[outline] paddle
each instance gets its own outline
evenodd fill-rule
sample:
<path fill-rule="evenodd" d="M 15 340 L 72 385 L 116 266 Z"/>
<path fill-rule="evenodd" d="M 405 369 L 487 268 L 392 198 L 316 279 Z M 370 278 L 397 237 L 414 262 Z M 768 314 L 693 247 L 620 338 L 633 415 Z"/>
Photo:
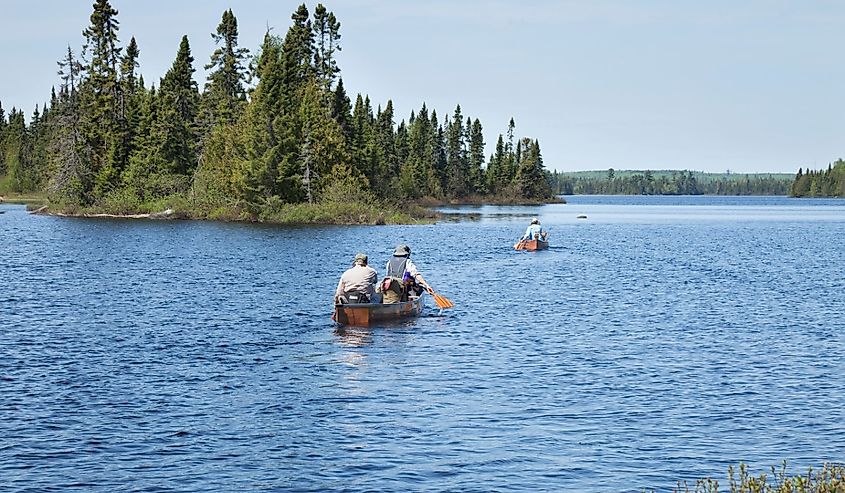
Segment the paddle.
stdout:
<path fill-rule="evenodd" d="M 514 249 L 517 250 L 522 250 L 524 247 L 525 240 L 521 240 L 516 244 L 514 245 Z"/>
<path fill-rule="evenodd" d="M 429 284 L 428 291 L 433 297 L 438 307 L 442 309 L 449 308 L 453 308 L 455 304 L 447 298 L 435 292 Z"/>

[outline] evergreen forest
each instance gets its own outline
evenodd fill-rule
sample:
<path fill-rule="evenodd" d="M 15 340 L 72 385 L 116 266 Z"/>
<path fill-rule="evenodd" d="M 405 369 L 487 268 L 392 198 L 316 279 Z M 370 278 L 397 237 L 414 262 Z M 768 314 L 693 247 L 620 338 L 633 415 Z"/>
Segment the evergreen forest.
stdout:
<path fill-rule="evenodd" d="M 710 173 L 672 170 L 650 171 L 615 170 L 611 168 L 605 172 L 593 171 L 564 173 L 556 172 L 552 173 L 552 182 L 554 191 L 559 194 L 569 195 L 590 194 L 617 195 L 788 195 L 793 178 L 792 174 L 764 173 L 753 174 L 723 173 Z"/>
<path fill-rule="evenodd" d="M 795 197 L 845 197 L 845 161 L 839 159 L 828 166 L 826 170 L 813 171 L 808 169 L 805 171 L 799 168 L 791 187 L 790 194 Z"/>
<path fill-rule="evenodd" d="M 22 110 L 12 107 L 7 116 L 0 104 L 0 192 L 43 192 L 53 209 L 71 213 L 93 211 L 123 214 L 177 208 L 189 217 L 263 220 L 286 219 L 299 222 L 385 222 L 409 210 L 408 204 L 489 200 L 536 203 L 552 199 L 551 175 L 544 167 L 538 140 L 516 137 L 512 117 L 487 158 L 480 120 L 464 114 L 460 105 L 443 117 L 425 104 L 398 123 L 391 100 L 374 107 L 367 95 L 347 96 L 337 61 L 341 38 L 340 21 L 320 3 L 312 12 L 302 3 L 291 16 L 291 23 L 284 37 L 267 33 L 255 53 L 239 45 L 237 19 L 230 8 L 212 33 L 217 48 L 203 66 L 209 75 L 200 85 L 195 76 L 197 68 L 188 37 L 183 35 L 171 67 L 158 81 L 150 83 L 140 75 L 141 46 L 133 36 L 124 46 L 119 39 L 118 11 L 106 0 L 96 0 L 79 54 L 69 45 L 58 62 L 57 83 L 45 104 L 36 105 L 28 123 Z"/>

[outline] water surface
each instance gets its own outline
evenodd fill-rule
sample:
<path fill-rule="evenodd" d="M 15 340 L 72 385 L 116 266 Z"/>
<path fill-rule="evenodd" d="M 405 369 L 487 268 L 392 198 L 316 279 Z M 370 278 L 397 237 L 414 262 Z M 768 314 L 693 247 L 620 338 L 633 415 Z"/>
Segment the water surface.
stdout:
<path fill-rule="evenodd" d="M 672 490 L 677 481 L 713 476 L 724 484 L 728 465 L 744 461 L 759 473 L 786 459 L 794 472 L 841 458 L 845 443 L 845 303 L 843 296 L 845 201 L 747 197 L 578 197 L 561 204 L 538 207 L 449 208 L 449 212 L 476 212 L 479 219 L 412 226 L 288 227 L 206 222 L 71 219 L 28 215 L 21 206 L 0 205 L 0 425 L 0 475 L 6 491 L 42 491 L 53 488 L 86 491 L 610 491 Z M 379 273 L 398 242 L 409 243 L 414 260 L 433 286 L 457 306 L 441 314 L 429 298 L 423 318 L 366 329 L 336 330 L 329 319 L 336 280 L 358 250 L 366 252 Z M 528 253 L 512 250 L 533 215 L 552 231 L 550 251 Z"/>

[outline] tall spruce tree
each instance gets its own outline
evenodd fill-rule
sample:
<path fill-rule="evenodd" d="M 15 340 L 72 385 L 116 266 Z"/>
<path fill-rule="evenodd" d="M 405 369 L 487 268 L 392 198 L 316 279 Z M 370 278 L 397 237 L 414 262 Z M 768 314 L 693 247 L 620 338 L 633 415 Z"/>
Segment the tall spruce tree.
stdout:
<path fill-rule="evenodd" d="M 336 77 L 340 70 L 335 59 L 335 51 L 341 51 L 340 40 L 340 24 L 333 13 L 329 11 L 320 3 L 315 7 L 313 26 L 315 44 L 314 55 L 314 64 L 317 79 L 326 93 L 330 91 Z"/>
<path fill-rule="evenodd" d="M 246 62 L 249 52 L 248 48 L 238 48 L 238 22 L 231 9 L 223 13 L 221 21 L 212 37 L 218 46 L 212 54 L 209 64 L 205 65 L 205 69 L 210 71 L 203 96 L 203 111 L 205 123 L 202 133 L 206 135 L 212 125 L 226 125 L 232 124 L 240 115 L 246 102 L 245 82 L 246 78 Z"/>
<path fill-rule="evenodd" d="M 516 188 L 521 197 L 536 200 L 545 200 L 550 198 L 552 194 L 551 188 L 545 172 L 541 155 L 538 141 L 527 138 L 520 139 L 520 147 L 524 149 L 517 172 L 515 180 Z"/>
<path fill-rule="evenodd" d="M 256 66 L 256 75 L 258 82 L 252 93 L 246 116 L 246 158 L 236 180 L 239 196 L 250 211 L 257 212 L 272 196 L 277 195 L 277 183 L 281 158 L 283 151 L 283 130 L 277 127 L 283 112 L 282 101 L 284 90 L 281 61 L 281 41 L 268 32 L 265 35 Z"/>
<path fill-rule="evenodd" d="M 374 135 L 376 143 L 378 158 L 378 168 L 377 179 L 379 194 L 383 196 L 388 196 L 390 192 L 396 185 L 396 181 L 399 175 L 399 165 L 396 152 L 395 143 L 396 136 L 394 130 L 394 111 L 392 101 L 388 100 L 384 110 L 379 111 L 376 118 Z"/>
<path fill-rule="evenodd" d="M 92 201 L 100 199 L 116 186 L 119 177 L 121 163 L 111 161 L 118 155 L 115 151 L 120 139 L 118 130 L 119 124 L 119 96 L 118 69 L 121 50 L 118 37 L 119 22 L 117 18 L 118 11 L 113 8 L 108 0 L 95 0 L 90 18 L 91 25 L 82 32 L 86 40 L 83 51 L 83 57 L 90 56 L 86 67 L 87 77 L 81 91 L 81 108 L 83 135 L 90 164 L 91 176 L 86 176 L 83 184 L 88 200 Z"/>
<path fill-rule="evenodd" d="M 455 110 L 451 121 L 447 120 L 446 124 L 448 129 L 446 139 L 446 193 L 449 198 L 463 198 L 469 193 L 468 181 L 469 179 L 465 141 L 465 133 L 460 105 L 458 105 Z"/>
<path fill-rule="evenodd" d="M 175 59 L 171 67 L 162 79 L 160 85 L 157 104 L 158 108 L 156 127 L 159 139 L 158 143 L 159 153 L 165 168 L 158 171 L 175 175 L 189 176 L 193 173 L 197 163 L 196 149 L 197 139 L 195 129 L 195 120 L 198 109 L 199 96 L 197 84 L 193 79 L 193 59 L 188 38 L 183 36 Z"/>
<path fill-rule="evenodd" d="M 2 106 L 2 102 L 0 102 L 0 176 L 4 176 L 6 174 L 5 151 L 6 131 L 7 125 L 5 111 Z"/>
<path fill-rule="evenodd" d="M 110 161 L 117 170 L 122 173 L 128 165 L 131 152 L 131 145 L 133 138 L 134 128 L 137 124 L 137 115 L 139 83 L 136 71 L 139 66 L 138 60 L 140 53 L 136 40 L 132 37 L 121 59 L 120 67 L 118 96 L 115 135 L 116 133 L 115 143 L 112 147 L 112 153 Z"/>
<path fill-rule="evenodd" d="M 468 158 L 470 180 L 473 193 L 482 195 L 487 193 L 486 182 L 483 169 L 485 156 L 484 149 L 483 129 L 480 120 L 476 118 L 470 125 L 468 118 L 467 126 L 469 131 Z"/>
<path fill-rule="evenodd" d="M 58 74 L 61 81 L 53 113 L 51 139 L 49 146 L 50 156 L 48 165 L 49 179 L 47 187 L 48 197 L 55 202 L 67 202 L 75 204 L 84 202 L 86 193 L 83 185 L 89 173 L 90 160 L 83 154 L 82 119 L 79 93 L 78 89 L 84 66 L 75 56 L 69 45 L 65 57 L 58 62 L 59 68 Z"/>
<path fill-rule="evenodd" d="M 315 79 L 308 85 L 304 91 L 300 113 L 303 124 L 303 137 L 300 149 L 300 159 L 302 163 L 302 180 L 309 202 L 313 202 L 325 184 L 330 172 L 334 166 L 348 167 L 350 159 L 342 130 L 336 120 L 332 118 L 330 106 L 326 104 L 325 93 L 321 84 Z"/>

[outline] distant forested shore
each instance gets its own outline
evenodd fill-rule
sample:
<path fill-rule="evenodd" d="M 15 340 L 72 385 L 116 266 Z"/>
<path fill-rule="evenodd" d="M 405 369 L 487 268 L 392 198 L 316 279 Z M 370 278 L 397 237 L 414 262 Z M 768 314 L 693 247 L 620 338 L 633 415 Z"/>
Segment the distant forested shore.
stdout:
<path fill-rule="evenodd" d="M 596 194 L 613 195 L 778 195 L 800 197 L 845 197 L 845 161 L 838 159 L 825 170 L 813 171 L 799 169 L 796 175 L 788 173 L 712 173 L 683 170 L 667 170 L 645 171 L 623 170 L 556 172 L 551 173 L 552 187 L 556 194 L 569 195 Z"/>
<path fill-rule="evenodd" d="M 799 169 L 790 190 L 791 195 L 797 197 L 845 197 L 845 161 L 839 159 L 831 164 L 825 169 L 821 170 Z"/>
<path fill-rule="evenodd" d="M 107 0 L 95 0 L 80 55 L 69 45 L 58 63 L 58 85 L 43 105 L 36 105 L 28 123 L 22 109 L 12 108 L 7 117 L 0 104 L 0 194 L 42 193 L 54 212 L 85 214 L 94 213 L 131 214 L 176 209 L 179 217 L 294 222 L 378 223 L 407 222 L 432 216 L 421 204 L 488 201 L 500 203 L 541 203 L 555 198 L 537 139 L 516 136 L 514 119 L 504 123 L 493 152 L 486 158 L 481 122 L 464 114 L 459 105 L 443 118 L 425 104 L 397 123 L 391 99 L 374 108 L 368 96 L 359 94 L 353 100 L 346 94 L 335 55 L 341 49 L 340 21 L 320 3 L 311 13 L 303 3 L 291 16 L 292 23 L 284 37 L 267 33 L 255 54 L 239 46 L 237 20 L 230 8 L 212 35 L 218 47 L 205 65 L 208 75 L 202 86 L 194 79 L 195 63 L 187 36 L 183 36 L 171 68 L 157 83 L 147 84 L 139 72 L 142 47 L 133 36 L 125 46 L 120 45 L 118 13 Z"/>

